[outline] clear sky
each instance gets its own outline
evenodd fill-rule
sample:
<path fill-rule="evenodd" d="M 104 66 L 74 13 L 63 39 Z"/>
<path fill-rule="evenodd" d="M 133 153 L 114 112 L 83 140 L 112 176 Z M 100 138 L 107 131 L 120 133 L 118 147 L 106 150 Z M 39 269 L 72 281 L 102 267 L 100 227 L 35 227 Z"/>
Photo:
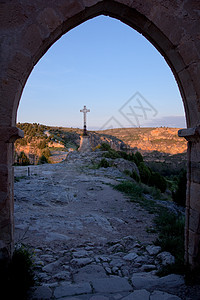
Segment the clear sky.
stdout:
<path fill-rule="evenodd" d="M 37 64 L 31 74 L 24 89 L 18 112 L 18 122 L 36 122 L 41 124 L 71 127 L 82 127 L 83 117 L 79 110 L 85 105 L 91 110 L 87 115 L 88 129 L 99 129 L 117 127 L 148 126 L 162 126 L 185 127 L 185 121 L 183 105 L 177 84 L 169 67 L 158 51 L 140 34 L 128 26 L 117 20 L 108 17 L 100 16 L 86 22 L 73 29 L 58 40 L 48 51 Z"/>

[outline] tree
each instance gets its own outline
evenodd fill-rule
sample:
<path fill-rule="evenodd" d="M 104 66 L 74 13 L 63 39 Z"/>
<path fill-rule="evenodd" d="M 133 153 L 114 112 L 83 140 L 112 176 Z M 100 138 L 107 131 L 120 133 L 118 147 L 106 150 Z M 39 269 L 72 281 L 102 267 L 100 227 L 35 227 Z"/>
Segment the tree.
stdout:
<path fill-rule="evenodd" d="M 143 157 L 139 151 L 138 150 L 135 154 L 135 156 L 139 163 L 143 162 Z"/>
<path fill-rule="evenodd" d="M 150 176 L 151 176 L 151 172 L 149 168 L 143 163 L 145 162 L 140 162 L 138 169 L 139 169 L 140 177 L 142 182 L 146 184 L 150 183 L 149 182 Z"/>
<path fill-rule="evenodd" d="M 38 144 L 38 148 L 41 149 L 43 149 L 47 147 L 47 143 L 45 139 L 39 142 L 41 143 Z"/>
<path fill-rule="evenodd" d="M 48 161 L 49 156 L 50 158 L 51 153 L 49 149 L 50 148 L 45 148 L 42 153 L 42 155 L 44 155 L 47 159 Z"/>
<path fill-rule="evenodd" d="M 186 170 L 181 170 L 181 171 L 178 177 L 178 183 L 177 190 L 174 192 L 172 194 L 173 201 L 177 203 L 178 205 L 185 206 L 186 198 L 186 194 L 187 178 L 187 174 Z"/>
<path fill-rule="evenodd" d="M 104 151 L 108 151 L 112 148 L 111 147 L 108 143 L 103 142 L 101 145 L 101 150 Z"/>
<path fill-rule="evenodd" d="M 18 159 L 18 163 L 21 165 L 26 166 L 24 165 L 29 165 L 30 163 L 29 159 L 23 151 L 22 151 L 19 156 Z"/>
<path fill-rule="evenodd" d="M 152 173 L 149 179 L 149 185 L 154 186 L 160 189 L 161 192 L 165 192 L 165 191 L 167 187 L 167 183 L 164 177 L 157 172 L 152 172 Z"/>
<path fill-rule="evenodd" d="M 37 165 L 42 164 L 48 163 L 48 159 L 43 155 L 39 158 L 38 163 L 39 164 Z"/>

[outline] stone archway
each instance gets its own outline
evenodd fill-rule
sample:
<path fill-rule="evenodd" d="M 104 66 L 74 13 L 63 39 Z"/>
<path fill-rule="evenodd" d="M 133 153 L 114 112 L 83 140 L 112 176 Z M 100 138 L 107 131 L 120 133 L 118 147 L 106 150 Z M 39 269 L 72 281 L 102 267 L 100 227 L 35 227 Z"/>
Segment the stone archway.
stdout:
<path fill-rule="evenodd" d="M 186 241 L 185 245 L 186 261 L 193 268 L 198 267 L 200 263 L 200 171 L 200 128 L 199 124 L 200 114 L 200 87 L 199 82 L 200 72 L 199 37 L 200 31 L 199 18 L 200 4 L 197 0 L 175 1 L 150 0 L 144 4 L 143 0 L 130 1 L 126 0 L 72 0 L 68 1 L 62 0 L 55 0 L 47 1 L 38 0 L 31 4 L 27 1 L 14 0 L 10 2 L 1 2 L 0 6 L 1 16 L 0 14 L 1 66 L 0 70 L 1 90 L 0 123 L 0 148 L 2 154 L 0 158 L 0 248 L 2 254 L 11 255 L 13 248 L 13 173 L 12 169 L 13 141 L 24 134 L 16 128 L 16 115 L 20 97 L 27 79 L 35 65 L 53 43 L 69 30 L 89 19 L 99 15 L 107 15 L 118 19 L 140 32 L 151 42 L 164 57 L 175 77 L 181 93 L 185 109 L 188 129 L 180 131 L 180 135 L 185 137 L 188 141 L 188 178 L 186 216 Z"/>

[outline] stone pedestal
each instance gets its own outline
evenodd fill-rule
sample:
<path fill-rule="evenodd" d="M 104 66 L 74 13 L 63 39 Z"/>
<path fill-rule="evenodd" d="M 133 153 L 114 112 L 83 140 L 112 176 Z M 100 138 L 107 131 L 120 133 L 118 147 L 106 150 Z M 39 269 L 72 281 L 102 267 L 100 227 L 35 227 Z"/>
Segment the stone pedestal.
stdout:
<path fill-rule="evenodd" d="M 88 136 L 81 136 L 80 146 L 78 150 L 80 152 L 88 152 L 92 151 L 90 143 L 90 137 Z"/>

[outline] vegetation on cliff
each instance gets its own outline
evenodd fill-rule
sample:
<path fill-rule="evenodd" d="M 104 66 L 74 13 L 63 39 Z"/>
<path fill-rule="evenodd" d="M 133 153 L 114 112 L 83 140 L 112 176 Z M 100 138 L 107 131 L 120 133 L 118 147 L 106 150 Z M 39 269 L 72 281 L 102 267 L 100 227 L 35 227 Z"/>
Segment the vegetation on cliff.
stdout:
<path fill-rule="evenodd" d="M 185 139 L 178 137 L 178 132 L 179 128 L 170 128 L 166 127 L 154 128 L 141 128 L 135 127 L 137 128 L 120 128 L 104 130 L 99 132 L 100 134 L 111 135 L 122 140 L 126 144 L 132 149 L 136 148 L 143 152 L 154 151 L 158 151 L 164 153 L 174 154 L 186 152 L 187 147 L 187 143 Z"/>

